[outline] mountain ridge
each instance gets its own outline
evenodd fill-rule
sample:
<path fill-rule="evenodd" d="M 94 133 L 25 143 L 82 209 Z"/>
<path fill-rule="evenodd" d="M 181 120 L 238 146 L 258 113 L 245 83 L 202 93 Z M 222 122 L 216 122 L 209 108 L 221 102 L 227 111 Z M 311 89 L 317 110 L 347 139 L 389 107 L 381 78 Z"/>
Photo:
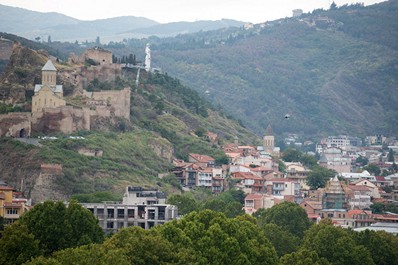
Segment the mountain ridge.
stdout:
<path fill-rule="evenodd" d="M 123 16 L 103 19 L 89 20 L 79 20 L 56 12 L 46 13 L 33 11 L 21 8 L 10 7 L 0 4 L 0 31 L 15 34 L 30 39 L 34 39 L 39 37 L 43 40 L 47 40 L 49 35 L 53 41 L 66 41 L 73 42 L 76 40 L 82 42 L 100 37 L 102 41 L 106 42 L 131 38 L 138 38 L 149 37 L 150 35 L 169 36 L 174 36 L 179 34 L 188 33 L 204 30 L 210 30 L 232 26 L 242 26 L 245 22 L 227 19 L 212 21 L 213 20 L 190 22 L 176 22 L 163 24 L 147 18 L 134 16 Z"/>

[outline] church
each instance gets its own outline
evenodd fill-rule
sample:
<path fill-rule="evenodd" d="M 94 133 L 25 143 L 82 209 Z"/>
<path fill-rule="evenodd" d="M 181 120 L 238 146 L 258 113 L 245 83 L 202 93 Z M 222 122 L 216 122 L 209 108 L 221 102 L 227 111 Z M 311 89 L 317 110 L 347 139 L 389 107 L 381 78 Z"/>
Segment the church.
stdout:
<path fill-rule="evenodd" d="M 34 95 L 32 98 L 32 113 L 41 111 L 45 108 L 56 108 L 62 106 L 66 106 L 66 102 L 63 98 L 63 89 L 62 85 L 56 85 L 56 75 L 57 71 L 51 60 L 48 60 L 42 69 L 42 84 L 35 84 Z"/>

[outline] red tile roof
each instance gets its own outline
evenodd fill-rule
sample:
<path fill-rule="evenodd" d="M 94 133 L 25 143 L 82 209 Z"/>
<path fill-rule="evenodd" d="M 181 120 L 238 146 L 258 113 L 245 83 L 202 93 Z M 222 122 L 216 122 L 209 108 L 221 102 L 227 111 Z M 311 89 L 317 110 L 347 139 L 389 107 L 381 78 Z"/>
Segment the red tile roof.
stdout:
<path fill-rule="evenodd" d="M 207 163 L 211 161 L 215 161 L 215 159 L 211 157 L 206 155 L 194 154 L 189 154 L 189 156 L 190 156 L 196 160 L 196 161 L 200 162 Z"/>
<path fill-rule="evenodd" d="M 0 192 L 1 190 L 6 191 L 13 191 L 14 189 L 14 188 L 6 186 L 0 186 Z"/>
<path fill-rule="evenodd" d="M 258 200 L 263 198 L 263 195 L 261 194 L 250 194 L 246 196 L 245 199 L 246 200 Z"/>
<path fill-rule="evenodd" d="M 384 176 L 376 176 L 375 179 L 376 177 L 376 181 L 381 182 L 382 182 L 386 181 Z"/>

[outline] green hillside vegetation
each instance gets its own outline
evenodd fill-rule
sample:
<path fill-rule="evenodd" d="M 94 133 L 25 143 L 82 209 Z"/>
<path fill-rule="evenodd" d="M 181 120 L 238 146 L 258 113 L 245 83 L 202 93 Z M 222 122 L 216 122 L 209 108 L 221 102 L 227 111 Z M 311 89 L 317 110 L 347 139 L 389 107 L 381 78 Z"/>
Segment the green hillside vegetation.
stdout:
<path fill-rule="evenodd" d="M 360 5 L 345 6 L 328 11 L 318 10 L 297 19 L 285 19 L 268 23 L 262 28 L 257 24 L 253 30 L 235 29 L 223 30 L 179 36 L 165 39 L 153 38 L 140 42 L 131 40 L 128 44 L 135 48 L 142 46 L 145 41 L 151 41 L 153 54 L 153 65 L 157 65 L 170 74 L 180 78 L 203 95 L 206 90 L 210 91 L 209 99 L 216 105 L 220 105 L 239 119 L 250 128 L 261 134 L 270 122 L 276 133 L 300 133 L 316 136 L 334 133 L 351 134 L 361 136 L 378 132 L 393 134 L 396 130 L 398 93 L 396 69 L 398 63 L 396 10 L 398 5 L 397 1 L 388 1 L 368 7 Z M 328 17 L 336 21 L 326 26 L 309 26 L 319 16 Z M 288 121 L 283 118 L 286 113 L 292 114 Z"/>
<path fill-rule="evenodd" d="M 41 147 L 26 145 L 32 155 L 21 157 L 21 152 L 14 147 L 24 145 L 11 139 L 3 139 L 0 147 L 4 158 L 0 159 L 0 167 L 5 169 L 0 176 L 12 186 L 18 186 L 23 178 L 29 189 L 34 182 L 34 174 L 30 174 L 29 169 L 33 166 L 37 175 L 41 163 L 61 164 L 63 168 L 63 176 L 55 179 L 57 188 L 67 196 L 81 194 L 83 200 L 100 200 L 104 197 L 119 198 L 127 184 L 146 187 L 158 187 L 163 190 L 173 192 L 180 187 L 172 178 L 158 179 L 158 173 L 168 173 L 172 169 L 171 158 L 188 159 L 188 153 L 197 153 L 209 155 L 215 158 L 218 164 L 227 163 L 228 159 L 220 149 L 220 145 L 232 142 L 237 135 L 242 143 L 258 143 L 259 139 L 252 133 L 240 125 L 238 121 L 229 118 L 224 114 L 217 111 L 195 91 L 182 85 L 178 79 L 160 73 L 150 74 L 141 71 L 140 85 L 135 86 L 135 73 L 106 84 L 97 81 L 92 89 L 103 88 L 121 88 L 127 86 L 132 87 L 130 122 L 122 119 L 109 120 L 103 119 L 95 122 L 96 129 L 91 131 L 82 131 L 77 133 L 82 139 L 73 139 L 61 134 L 54 134 L 58 139 L 40 141 Z M 209 131 L 218 134 L 219 140 L 213 143 L 205 139 L 204 134 Z M 79 153 L 79 150 L 102 151 L 103 156 L 87 156 Z M 79 106 L 80 97 L 67 96 L 67 101 Z M 12 67 L 7 69 L 8 77 L 13 76 Z M 22 172 L 17 170 L 21 164 L 30 166 L 23 166 Z M 111 194 L 97 193 L 106 191 Z M 11 108 L 4 106 L 5 111 Z M 87 197 L 83 194 L 93 194 Z M 39 134 L 32 137 L 43 136 Z"/>

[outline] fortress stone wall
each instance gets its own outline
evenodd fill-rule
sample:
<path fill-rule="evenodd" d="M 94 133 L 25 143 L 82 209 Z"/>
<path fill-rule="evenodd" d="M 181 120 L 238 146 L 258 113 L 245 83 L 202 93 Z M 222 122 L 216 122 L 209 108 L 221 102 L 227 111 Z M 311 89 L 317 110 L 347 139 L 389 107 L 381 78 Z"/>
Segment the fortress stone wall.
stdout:
<path fill-rule="evenodd" d="M 70 106 L 64 106 L 56 108 L 46 108 L 39 112 L 32 113 L 32 132 L 42 133 L 61 132 L 65 134 L 69 134 L 81 130 L 90 130 L 90 110 L 86 108 L 81 109 Z"/>
<path fill-rule="evenodd" d="M 81 59 L 83 63 L 87 60 L 90 59 L 96 62 L 101 65 L 110 64 L 112 64 L 112 54 L 111 52 L 101 48 L 97 47 L 89 49 L 88 49 L 82 54 Z"/>
<path fill-rule="evenodd" d="M 29 136 L 31 133 L 31 113 L 25 112 L 16 112 L 12 113 L 4 114 L 0 115 L 0 137 L 8 136 L 17 138 Z"/>
<path fill-rule="evenodd" d="M 124 88 L 123 90 L 117 91 L 118 90 L 96 92 L 92 92 L 90 100 L 87 101 L 88 106 L 95 107 L 96 115 L 103 117 L 112 117 L 110 116 L 122 117 L 128 120 L 130 119 L 130 94 L 131 92 L 129 88 Z"/>

